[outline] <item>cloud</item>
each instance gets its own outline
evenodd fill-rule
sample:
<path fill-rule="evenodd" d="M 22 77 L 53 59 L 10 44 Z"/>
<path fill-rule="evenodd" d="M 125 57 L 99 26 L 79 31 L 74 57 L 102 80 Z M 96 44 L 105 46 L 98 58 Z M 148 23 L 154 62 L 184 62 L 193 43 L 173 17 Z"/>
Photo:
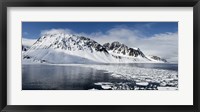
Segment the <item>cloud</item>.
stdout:
<path fill-rule="evenodd" d="M 48 34 L 61 33 L 65 33 L 79 35 L 87 37 L 92 39 L 102 44 L 109 42 L 118 41 L 130 47 L 137 47 L 141 49 L 146 55 L 154 55 L 159 56 L 166 59 L 170 62 L 178 62 L 178 32 L 169 32 L 158 34 L 154 34 L 154 35 L 150 37 L 146 37 L 143 33 L 138 30 L 135 30 L 131 28 L 125 27 L 116 27 L 111 29 L 106 32 L 95 32 L 88 34 L 83 32 L 79 33 L 76 32 L 69 29 L 57 29 L 45 30 L 41 32 L 41 35 Z"/>
<path fill-rule="evenodd" d="M 32 39 L 22 38 L 22 45 L 30 47 L 38 40 L 36 39 Z"/>
<path fill-rule="evenodd" d="M 176 32 L 171 33 L 169 32 L 164 33 L 160 34 L 156 34 L 150 37 L 146 37 L 136 30 L 132 30 L 124 28 L 120 29 L 121 28 L 116 28 L 108 31 L 105 34 L 99 33 L 95 36 L 91 35 L 87 35 L 91 38 L 92 38 L 102 44 L 109 42 L 118 41 L 130 47 L 137 47 L 141 49 L 145 54 L 150 55 L 154 55 L 159 56 L 166 59 L 171 62 L 178 62 L 178 33 Z"/>
<path fill-rule="evenodd" d="M 28 35 L 28 32 L 23 32 L 23 35 Z"/>
<path fill-rule="evenodd" d="M 161 57 L 166 59 L 171 62 L 178 62 L 178 34 L 176 31 L 175 33 L 171 33 L 157 34 L 149 38 L 145 38 L 137 40 L 137 43 L 134 44 L 141 48 L 146 54 L 153 55 L 161 56 Z"/>
<path fill-rule="evenodd" d="M 62 33 L 72 34 L 76 33 L 69 29 L 51 29 L 49 30 L 42 30 L 40 35 L 43 36 L 41 35 L 49 34 L 53 34 Z"/>

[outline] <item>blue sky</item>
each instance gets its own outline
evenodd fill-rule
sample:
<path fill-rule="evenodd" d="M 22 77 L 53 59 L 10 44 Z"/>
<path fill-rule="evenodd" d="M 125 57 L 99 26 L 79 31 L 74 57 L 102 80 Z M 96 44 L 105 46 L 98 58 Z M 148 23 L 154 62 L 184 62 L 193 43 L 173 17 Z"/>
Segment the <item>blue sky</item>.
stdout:
<path fill-rule="evenodd" d="M 83 33 L 90 34 L 96 32 L 100 32 L 104 33 L 113 28 L 126 28 L 139 31 L 140 33 L 144 35 L 144 37 L 149 37 L 153 35 L 168 32 L 177 32 L 178 30 L 178 23 L 176 22 L 22 22 L 22 37 L 26 38 L 30 38 L 34 39 L 39 38 L 41 31 L 45 30 L 54 29 L 69 29 L 76 32 L 77 33 Z"/>

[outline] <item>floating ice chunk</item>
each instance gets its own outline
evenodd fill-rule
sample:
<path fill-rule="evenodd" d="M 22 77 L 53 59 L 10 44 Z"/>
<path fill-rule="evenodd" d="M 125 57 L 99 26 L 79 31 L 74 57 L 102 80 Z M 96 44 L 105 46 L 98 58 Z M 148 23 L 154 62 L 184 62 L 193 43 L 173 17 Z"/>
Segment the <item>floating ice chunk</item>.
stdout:
<path fill-rule="evenodd" d="M 113 88 L 109 85 L 102 85 L 101 87 L 104 89 L 111 89 Z"/>
<path fill-rule="evenodd" d="M 99 89 L 91 88 L 93 89 L 88 89 L 91 90 L 97 90 Z"/>
<path fill-rule="evenodd" d="M 164 90 L 162 91 L 170 90 L 171 91 L 178 90 L 178 88 L 176 87 L 158 87 L 158 90 Z"/>
<path fill-rule="evenodd" d="M 136 83 L 137 85 L 146 86 L 150 83 L 147 82 L 139 82 L 141 83 Z"/>

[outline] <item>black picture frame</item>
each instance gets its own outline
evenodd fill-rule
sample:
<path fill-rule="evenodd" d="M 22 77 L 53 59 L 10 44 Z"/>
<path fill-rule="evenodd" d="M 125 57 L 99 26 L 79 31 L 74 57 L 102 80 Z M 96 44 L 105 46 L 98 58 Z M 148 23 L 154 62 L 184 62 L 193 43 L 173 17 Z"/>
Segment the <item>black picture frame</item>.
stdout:
<path fill-rule="evenodd" d="M 200 35 L 200 0 L 94 0 L 37 0 L 1 0 L 0 3 L 0 43 L 0 101 L 0 110 L 3 112 L 35 112 L 33 111 L 41 112 L 39 111 L 46 112 L 60 112 L 64 111 L 71 112 L 80 112 L 84 111 L 91 112 L 95 111 L 98 112 L 102 111 L 105 112 L 130 112 L 134 111 L 143 112 L 156 112 L 160 111 L 165 112 L 199 112 L 200 107 L 199 100 L 200 89 L 199 65 Z M 121 106 L 123 105 L 99 105 L 95 106 L 89 105 L 84 105 L 58 106 L 52 105 L 54 106 L 44 106 L 38 105 L 30 106 L 32 105 L 27 106 L 23 105 L 7 105 L 7 7 L 75 7 L 80 7 L 193 7 L 193 16 L 194 20 L 193 25 L 194 30 L 193 31 L 194 36 L 193 37 L 193 46 L 194 50 L 193 59 L 194 57 L 193 64 L 193 86 L 194 84 L 193 93 L 193 105 L 152 105 L 154 106 L 148 105 L 132 105 L 134 106 L 127 105 Z"/>

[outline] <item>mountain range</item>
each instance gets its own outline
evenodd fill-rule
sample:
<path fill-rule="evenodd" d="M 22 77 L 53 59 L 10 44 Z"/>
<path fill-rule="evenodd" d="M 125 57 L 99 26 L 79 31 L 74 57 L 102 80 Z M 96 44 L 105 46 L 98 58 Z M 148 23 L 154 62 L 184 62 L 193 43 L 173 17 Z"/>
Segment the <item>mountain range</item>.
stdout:
<path fill-rule="evenodd" d="M 27 45 L 23 43 L 26 43 L 22 41 L 22 53 L 23 63 L 32 63 L 36 62 L 43 63 L 64 64 L 72 64 L 79 63 L 77 64 L 86 63 L 163 63 L 167 62 L 166 60 L 161 58 L 157 56 L 147 56 L 138 48 L 133 48 L 129 47 L 126 45 L 117 41 L 113 41 L 112 43 L 106 43 L 102 45 L 94 40 L 93 39 L 82 36 L 68 34 L 62 33 L 56 33 L 54 34 L 45 34 L 38 39 L 34 41 L 34 43 Z"/>

